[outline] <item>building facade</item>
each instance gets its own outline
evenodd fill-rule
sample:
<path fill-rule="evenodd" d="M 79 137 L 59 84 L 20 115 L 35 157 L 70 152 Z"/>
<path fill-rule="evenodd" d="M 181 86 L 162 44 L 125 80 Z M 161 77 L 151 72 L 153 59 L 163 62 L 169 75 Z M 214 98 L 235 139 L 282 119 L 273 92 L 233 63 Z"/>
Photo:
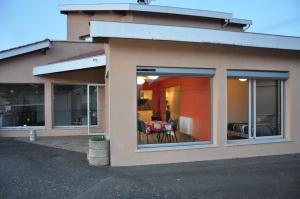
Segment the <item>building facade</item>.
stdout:
<path fill-rule="evenodd" d="M 40 136 L 104 134 L 110 139 L 111 165 L 119 166 L 170 163 L 295 153 L 300 153 L 300 133 L 296 123 L 300 117 L 300 90 L 297 86 L 300 82 L 300 38 L 244 32 L 253 23 L 249 20 L 233 18 L 232 13 L 226 13 L 157 6 L 130 4 L 97 4 L 95 5 L 66 5 L 60 6 L 61 13 L 67 15 L 67 41 L 54 41 L 46 40 L 0 52 L 0 136 L 28 136 L 28 130 L 35 129 Z"/>

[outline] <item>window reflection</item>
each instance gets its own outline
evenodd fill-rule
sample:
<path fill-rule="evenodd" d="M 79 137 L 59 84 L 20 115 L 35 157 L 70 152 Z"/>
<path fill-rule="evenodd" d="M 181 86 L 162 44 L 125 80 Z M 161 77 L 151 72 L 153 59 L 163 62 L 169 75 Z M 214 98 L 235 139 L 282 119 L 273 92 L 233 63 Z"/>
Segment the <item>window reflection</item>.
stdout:
<path fill-rule="evenodd" d="M 44 108 L 44 85 L 40 84 L 0 84 L 0 127 L 15 127 L 38 126 L 45 126 Z"/>

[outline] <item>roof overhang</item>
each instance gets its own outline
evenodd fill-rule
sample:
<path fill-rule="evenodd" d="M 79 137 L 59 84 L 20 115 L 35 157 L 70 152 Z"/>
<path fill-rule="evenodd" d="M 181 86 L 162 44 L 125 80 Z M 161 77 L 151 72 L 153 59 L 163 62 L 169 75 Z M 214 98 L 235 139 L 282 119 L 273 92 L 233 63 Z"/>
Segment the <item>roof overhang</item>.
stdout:
<path fill-rule="evenodd" d="M 242 25 L 251 25 L 253 21 L 249 20 L 239 19 L 233 18 L 233 14 L 231 13 L 211 11 L 195 9 L 191 9 L 174 7 L 165 6 L 151 5 L 145 5 L 125 3 L 121 4 L 75 4 L 63 5 L 59 5 L 60 13 L 66 14 L 69 12 L 85 12 L 108 11 L 124 11 L 141 12 L 150 13 L 169 14 L 187 16 L 199 17 L 212 18 L 224 20 L 229 20 L 233 19 L 234 23 L 238 22 Z"/>
<path fill-rule="evenodd" d="M 277 49 L 296 50 L 300 50 L 300 38 L 294 37 L 283 36 L 263 34 L 253 33 L 237 32 L 217 30 L 185 27 L 169 26 L 158 25 L 140 24 L 130 23 L 97 21 L 91 21 L 90 26 L 90 33 L 91 37 L 95 38 L 99 37 L 110 38 L 139 39 L 150 40 L 169 41 L 192 42 L 198 43 L 219 44 L 250 47 L 267 48 Z"/>
<path fill-rule="evenodd" d="M 236 24 L 241 25 L 248 26 L 252 25 L 252 20 L 242 19 L 235 18 L 231 18 L 230 20 L 229 18 L 229 23 L 232 24 Z"/>
<path fill-rule="evenodd" d="M 0 60 L 16 56 L 28 53 L 51 48 L 51 41 L 48 39 L 41 41 L 26 45 L 10 49 L 2 51 L 0 51 Z"/>
<path fill-rule="evenodd" d="M 219 12 L 193 9 L 180 8 L 174 7 L 163 6 L 151 5 L 144 5 L 136 4 L 125 3 L 121 4 L 81 4 L 59 5 L 59 8 L 61 13 L 65 13 L 75 11 L 113 11 L 111 10 L 118 11 L 127 11 L 150 12 L 155 13 L 174 14 L 190 16 L 197 16 L 201 17 L 218 18 L 224 19 L 233 18 L 232 13 Z"/>
<path fill-rule="evenodd" d="M 100 55 L 96 56 L 88 57 L 85 58 L 68 61 L 61 62 L 45 65 L 33 67 L 33 75 L 37 76 L 38 75 L 43 75 L 56 73 L 63 72 L 86 69 L 106 66 L 106 55 Z"/>

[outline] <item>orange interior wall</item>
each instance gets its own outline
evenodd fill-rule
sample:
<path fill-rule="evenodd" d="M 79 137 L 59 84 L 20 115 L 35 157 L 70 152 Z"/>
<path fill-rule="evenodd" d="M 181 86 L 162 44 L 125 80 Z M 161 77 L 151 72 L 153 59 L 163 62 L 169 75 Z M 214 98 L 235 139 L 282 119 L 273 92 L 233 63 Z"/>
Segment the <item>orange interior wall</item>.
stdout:
<path fill-rule="evenodd" d="M 151 83 L 146 83 L 140 88 L 143 90 L 152 90 L 153 94 L 152 98 L 153 102 L 153 113 L 158 112 L 164 119 L 165 111 L 165 89 L 169 87 L 178 86 L 180 87 L 180 116 L 189 117 L 193 119 L 193 127 L 192 136 L 203 141 L 210 141 L 210 127 L 211 123 L 210 118 L 210 79 L 206 77 L 171 77 L 169 78 Z M 160 106 L 157 105 L 160 100 Z"/>

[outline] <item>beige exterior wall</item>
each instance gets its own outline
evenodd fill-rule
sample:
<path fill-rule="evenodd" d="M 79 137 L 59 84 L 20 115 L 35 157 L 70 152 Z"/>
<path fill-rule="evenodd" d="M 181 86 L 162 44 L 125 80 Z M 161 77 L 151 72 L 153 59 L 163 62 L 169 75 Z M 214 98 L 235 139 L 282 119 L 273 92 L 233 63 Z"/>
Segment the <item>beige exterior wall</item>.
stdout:
<path fill-rule="evenodd" d="M 95 44 L 79 42 L 52 42 L 52 48 L 45 53 L 43 52 L 37 52 L 15 57 L 0 61 L 0 83 L 43 83 L 45 88 L 45 127 L 37 130 L 38 136 L 50 136 L 73 135 L 87 135 L 87 128 L 52 128 L 52 122 L 53 115 L 52 110 L 52 85 L 57 83 L 62 84 L 90 84 L 88 83 L 97 84 L 105 84 L 104 76 L 105 72 L 105 68 L 90 69 L 78 71 L 68 72 L 42 76 L 33 76 L 32 71 L 33 67 L 50 63 L 87 53 L 100 50 L 105 47 L 101 44 Z M 99 93 L 100 105 L 99 118 L 101 118 L 99 126 L 99 130 L 105 132 L 105 112 L 104 108 L 105 96 L 104 87 L 102 87 Z M 13 137 L 18 136 L 28 136 L 28 130 L 16 130 L 12 129 L 8 130 L 0 129 L 0 137 L 3 136 Z"/>
<path fill-rule="evenodd" d="M 124 14 L 113 12 L 108 13 L 106 12 L 98 12 L 91 15 L 82 13 L 69 13 L 67 16 L 67 40 L 79 40 L 79 36 L 89 35 L 90 31 L 89 24 L 90 21 L 97 20 L 123 22 L 141 23 L 152 24 L 167 25 L 178 26 L 193 27 L 213 29 L 218 29 L 234 31 L 243 31 L 242 27 L 238 25 L 230 25 L 223 27 L 222 24 L 222 20 L 197 17 L 181 16 L 171 15 L 144 13 L 130 13 Z"/>
<path fill-rule="evenodd" d="M 110 45 L 109 78 L 106 85 L 109 89 L 108 106 L 108 128 L 111 140 L 111 162 L 112 166 L 131 165 L 156 164 L 231 158 L 296 153 L 300 153 L 300 132 L 299 128 L 300 108 L 300 90 L 299 86 L 300 82 L 300 53 L 288 51 L 228 46 L 175 42 L 166 42 L 135 40 L 110 39 Z M 206 146 L 160 148 L 151 150 L 141 149 L 137 149 L 137 113 L 136 97 L 137 93 L 136 84 L 136 66 L 179 67 L 216 68 L 216 73 L 213 79 L 213 144 Z M 273 142 L 256 144 L 232 145 L 227 144 L 226 136 L 227 128 L 227 69 L 267 70 L 290 71 L 290 77 L 285 86 L 286 91 L 285 132 L 284 132 L 286 139 L 277 143 Z"/>

